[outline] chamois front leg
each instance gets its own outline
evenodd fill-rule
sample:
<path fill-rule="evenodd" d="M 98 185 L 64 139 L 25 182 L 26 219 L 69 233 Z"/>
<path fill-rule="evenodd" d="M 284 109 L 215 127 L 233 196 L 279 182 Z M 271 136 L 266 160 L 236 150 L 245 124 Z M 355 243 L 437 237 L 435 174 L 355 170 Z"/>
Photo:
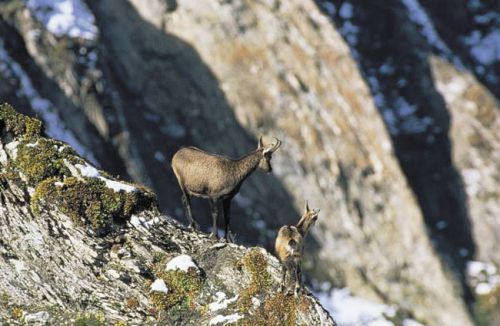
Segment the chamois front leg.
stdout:
<path fill-rule="evenodd" d="M 214 239 L 218 239 L 217 230 L 217 221 L 219 213 L 218 208 L 219 210 L 219 200 L 210 198 L 209 200 L 211 211 L 213 222 L 212 231 L 210 234 L 210 238 Z"/>
<path fill-rule="evenodd" d="M 231 243 L 232 241 L 230 238 L 229 232 L 230 216 L 230 209 L 232 197 L 223 200 L 223 210 L 225 227 L 224 231 L 224 238 L 226 242 Z"/>
<path fill-rule="evenodd" d="M 190 206 L 190 197 L 188 193 L 182 188 L 181 187 L 182 195 L 182 202 L 185 212 L 186 217 L 188 221 L 188 228 L 199 230 L 199 226 L 197 222 L 193 219 Z"/>

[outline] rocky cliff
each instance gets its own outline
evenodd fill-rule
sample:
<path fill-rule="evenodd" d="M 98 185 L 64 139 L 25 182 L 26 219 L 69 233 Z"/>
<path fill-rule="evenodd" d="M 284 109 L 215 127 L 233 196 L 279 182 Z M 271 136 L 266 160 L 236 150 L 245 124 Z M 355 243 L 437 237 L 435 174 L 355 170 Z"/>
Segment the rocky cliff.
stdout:
<path fill-rule="evenodd" d="M 94 325 L 160 324 L 167 325 L 218 325 L 237 322 L 242 325 L 253 325 L 267 323 L 292 325 L 336 325 L 331 317 L 308 291 L 296 297 L 279 293 L 280 269 L 277 259 L 261 248 L 251 248 L 212 241 L 204 234 L 188 231 L 171 218 L 158 212 L 154 195 L 142 186 L 117 180 L 83 160 L 66 144 L 41 136 L 41 121 L 18 114 L 9 105 L 1 105 L 0 111 L 0 272 L 3 276 L 0 281 L 0 321 L 7 324 Z"/>
<path fill-rule="evenodd" d="M 499 184 L 497 74 L 495 6 L 483 1 L 460 1 L 459 11 L 450 0 L 444 6 L 457 15 L 448 15 L 430 1 L 277 1 L 134 1 L 26 1 L 12 0 L 0 3 L 0 75 L 2 99 L 16 104 L 24 112 L 46 120 L 48 134 L 71 144 L 81 155 L 112 174 L 144 184 L 156 191 L 161 209 L 183 222 L 178 186 L 168 164 L 172 155 L 181 145 L 195 145 L 204 149 L 236 157 L 254 148 L 260 135 L 279 137 L 284 143 L 273 159 L 274 175 L 255 174 L 245 183 L 233 206 L 233 227 L 238 242 L 269 246 L 280 224 L 294 222 L 305 199 L 322 209 L 319 223 L 309 244 L 307 274 L 312 283 L 348 288 L 361 297 L 398 307 L 398 318 L 413 317 L 426 324 L 470 324 L 470 306 L 475 298 L 467 283 L 467 266 L 472 259 L 498 264 L 498 189 Z M 208 204 L 196 200 L 194 214 L 203 225 L 208 225 Z M 73 11 L 65 9 L 70 2 Z"/>

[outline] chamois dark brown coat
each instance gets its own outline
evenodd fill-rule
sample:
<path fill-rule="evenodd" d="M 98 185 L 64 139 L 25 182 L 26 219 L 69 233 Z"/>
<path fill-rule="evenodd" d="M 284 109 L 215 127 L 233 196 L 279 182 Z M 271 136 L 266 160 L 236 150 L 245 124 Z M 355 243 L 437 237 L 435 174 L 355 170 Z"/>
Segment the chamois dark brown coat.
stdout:
<path fill-rule="evenodd" d="M 294 226 L 287 225 L 280 228 L 275 244 L 275 250 L 277 255 L 283 266 L 282 273 L 282 289 L 286 289 L 287 291 L 291 291 L 291 285 L 293 281 L 295 283 L 294 292 L 296 296 L 302 285 L 302 277 L 301 264 L 303 256 L 304 242 L 310 228 L 316 221 L 320 210 L 310 210 L 306 201 L 305 211 L 298 223 Z"/>
<path fill-rule="evenodd" d="M 182 201 L 190 228 L 200 229 L 198 225 L 191 215 L 190 200 L 191 196 L 207 198 L 210 204 L 213 222 L 212 237 L 216 238 L 217 222 L 220 201 L 222 202 L 225 227 L 224 238 L 229 241 L 230 204 L 232 199 L 238 192 L 244 180 L 254 172 L 258 167 L 267 172 L 271 172 L 272 168 L 270 162 L 273 154 L 282 143 L 277 138 L 275 144 L 264 146 L 260 137 L 257 149 L 238 159 L 234 159 L 206 152 L 200 149 L 193 147 L 182 148 L 172 157 L 172 167 L 182 192 Z"/>

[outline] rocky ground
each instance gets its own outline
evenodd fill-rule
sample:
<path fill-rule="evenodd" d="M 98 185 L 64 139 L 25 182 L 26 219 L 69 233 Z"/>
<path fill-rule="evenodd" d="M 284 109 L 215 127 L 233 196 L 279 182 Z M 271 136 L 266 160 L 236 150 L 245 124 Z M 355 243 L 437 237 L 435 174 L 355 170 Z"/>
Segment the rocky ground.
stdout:
<path fill-rule="evenodd" d="M 235 198 L 233 228 L 238 242 L 269 247 L 280 225 L 296 221 L 305 199 L 322 211 L 308 246 L 307 279 L 326 298 L 339 298 L 329 288 L 349 290 L 355 295 L 379 304 L 398 307 L 395 324 L 412 317 L 425 324 L 471 324 L 475 303 L 490 302 L 495 290 L 477 293 L 477 284 L 469 281 L 468 267 L 473 261 L 498 266 L 499 166 L 498 47 L 498 6 L 489 1 L 446 1 L 437 6 L 431 1 L 311 1 L 245 0 L 225 1 L 119 1 L 11 0 L 0 2 L 0 100 L 14 104 L 19 111 L 45 120 L 47 135 L 68 143 L 92 164 L 126 180 L 146 185 L 157 193 L 161 211 L 183 222 L 180 194 L 169 165 L 172 154 L 183 144 L 237 157 L 255 148 L 260 135 L 280 138 L 284 144 L 273 157 L 274 175 L 254 174 Z M 208 204 L 197 199 L 194 214 L 204 226 L 208 226 Z"/>
<path fill-rule="evenodd" d="M 0 272 L 3 276 L 0 281 L 0 321 L 9 325 L 39 324 L 62 325 L 126 325 L 130 324 L 197 325 L 221 325 L 230 322 L 247 325 L 268 323 L 292 325 L 335 325 L 334 321 L 308 290 L 296 297 L 280 293 L 279 286 L 281 269 L 276 259 L 262 248 L 251 248 L 209 240 L 206 234 L 189 231 L 173 219 L 158 212 L 154 196 L 141 186 L 120 181 L 108 176 L 105 172 L 88 173 L 93 169 L 91 165 L 76 155 L 66 144 L 40 136 L 40 122 L 18 114 L 9 106 L 0 106 L 0 203 Z"/>

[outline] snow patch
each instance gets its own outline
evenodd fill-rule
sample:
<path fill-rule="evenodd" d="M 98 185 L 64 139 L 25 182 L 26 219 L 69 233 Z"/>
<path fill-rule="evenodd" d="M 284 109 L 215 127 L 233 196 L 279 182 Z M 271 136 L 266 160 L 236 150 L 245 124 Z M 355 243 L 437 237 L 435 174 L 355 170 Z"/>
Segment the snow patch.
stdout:
<path fill-rule="evenodd" d="M 395 316 L 396 312 L 395 308 L 387 305 L 379 304 L 358 297 L 352 296 L 349 289 L 345 288 L 341 289 L 334 289 L 328 293 L 326 292 L 315 293 L 323 306 L 334 316 L 339 326 L 352 326 L 356 325 L 373 326 L 375 325 L 380 326 L 391 326 L 395 325 L 384 317 L 386 316 L 391 317 Z"/>
<path fill-rule="evenodd" d="M 406 6 L 410 20 L 412 21 L 421 27 L 421 31 L 423 35 L 427 40 L 429 44 L 446 54 L 452 53 L 439 36 L 425 10 L 420 4 L 417 0 L 402 0 L 402 3 Z"/>
<path fill-rule="evenodd" d="M 464 180 L 466 185 L 466 189 L 467 193 L 471 196 L 474 196 L 478 194 L 481 188 L 480 181 L 481 183 L 481 174 L 478 170 L 474 169 L 466 169 L 462 171 L 462 176 Z"/>
<path fill-rule="evenodd" d="M 163 279 L 157 279 L 151 284 L 150 289 L 151 291 L 162 292 L 167 294 L 169 290 L 168 289 Z"/>
<path fill-rule="evenodd" d="M 214 311 L 218 311 L 218 310 L 227 308 L 228 305 L 236 301 L 238 297 L 237 295 L 232 298 L 228 299 L 226 299 L 226 294 L 220 291 L 216 293 L 216 297 L 215 301 L 209 304 L 209 309 L 214 312 Z"/>
<path fill-rule="evenodd" d="M 191 257 L 188 255 L 183 254 L 176 257 L 172 259 L 167 263 L 166 267 L 166 271 L 173 270 L 181 270 L 185 272 L 188 272 L 189 268 L 193 267 L 197 270 L 198 268 Z"/>
<path fill-rule="evenodd" d="M 77 164 L 74 166 L 79 169 L 82 176 L 92 178 L 97 178 L 105 182 L 106 186 L 111 189 L 112 189 L 116 192 L 124 191 L 127 192 L 133 192 L 137 190 L 136 188 L 130 185 L 120 182 L 112 180 L 102 177 L 97 169 L 85 162 L 85 165 Z"/>
<path fill-rule="evenodd" d="M 340 16 L 344 19 L 351 19 L 353 16 L 353 5 L 347 2 L 345 2 L 341 7 L 339 11 Z"/>
<path fill-rule="evenodd" d="M 17 158 L 17 148 L 19 144 L 19 142 L 17 141 L 13 141 L 5 145 L 5 148 L 10 152 L 10 156 L 11 154 L 14 160 L 15 159 Z"/>
<path fill-rule="evenodd" d="M 424 325 L 412 319 L 404 319 L 402 322 L 402 326 L 424 326 Z"/>
<path fill-rule="evenodd" d="M 472 45 L 471 53 L 478 62 L 485 65 L 490 65 L 500 61 L 500 28 L 492 31 Z"/>
<path fill-rule="evenodd" d="M 97 28 L 95 24 L 95 19 L 93 15 L 84 3 L 79 0 L 27 0 L 27 6 L 34 15 L 45 27 L 49 32 L 57 36 L 61 36 L 65 35 L 74 38 L 81 38 L 91 40 L 95 40 L 97 36 Z"/>
<path fill-rule="evenodd" d="M 147 220 L 141 217 L 135 216 L 137 215 L 132 215 L 130 219 L 130 223 L 136 228 L 143 227 L 147 229 L 148 229 L 155 224 L 159 223 L 160 222 L 160 218 L 159 217 L 155 217 L 151 219 Z"/>
<path fill-rule="evenodd" d="M 477 261 L 470 261 L 467 265 L 467 275 L 470 283 L 474 289 L 476 294 L 480 295 L 484 295 L 489 293 L 500 287 L 500 276 L 498 273 L 497 269 L 493 264 Z"/>
<path fill-rule="evenodd" d="M 219 315 L 211 319 L 209 323 L 211 325 L 216 325 L 220 323 L 226 323 L 224 324 L 230 323 L 234 323 L 243 317 L 244 316 L 237 313 L 236 313 L 234 314 L 233 314 L 226 316 Z"/>

